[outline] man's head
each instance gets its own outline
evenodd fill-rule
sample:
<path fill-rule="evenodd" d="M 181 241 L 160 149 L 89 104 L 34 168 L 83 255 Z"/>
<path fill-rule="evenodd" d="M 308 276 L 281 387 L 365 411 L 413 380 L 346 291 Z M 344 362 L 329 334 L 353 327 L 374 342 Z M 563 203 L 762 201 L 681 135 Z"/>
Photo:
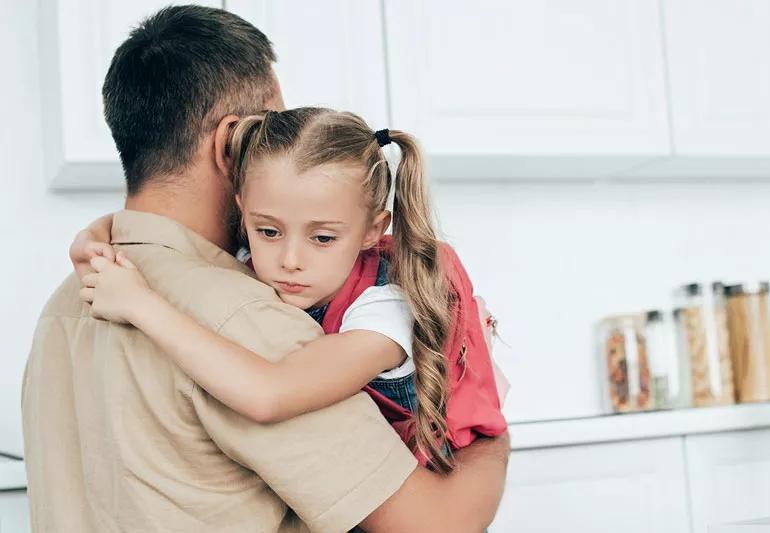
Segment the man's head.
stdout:
<path fill-rule="evenodd" d="M 149 182 L 183 174 L 193 162 L 201 142 L 214 132 L 226 115 L 244 115 L 282 105 L 280 90 L 272 70 L 275 54 L 267 37 L 255 27 L 234 14 L 218 9 L 190 5 L 165 8 L 142 22 L 116 51 L 103 85 L 105 117 L 119 152 L 126 177 L 129 196 L 136 194 Z"/>

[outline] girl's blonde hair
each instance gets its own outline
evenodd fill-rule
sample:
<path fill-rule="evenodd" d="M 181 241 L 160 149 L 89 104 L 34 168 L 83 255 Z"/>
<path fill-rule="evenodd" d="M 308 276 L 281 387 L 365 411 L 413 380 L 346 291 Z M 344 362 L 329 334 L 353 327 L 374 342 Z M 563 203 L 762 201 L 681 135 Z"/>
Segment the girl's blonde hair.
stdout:
<path fill-rule="evenodd" d="M 307 107 L 278 112 L 270 111 L 240 119 L 231 131 L 226 151 L 231 161 L 231 174 L 236 192 L 240 193 L 246 184 L 246 173 L 253 163 L 274 156 L 289 156 L 300 173 L 328 162 L 362 168 L 363 184 L 369 208 L 373 214 L 386 209 L 392 185 L 394 189 L 393 216 L 393 247 L 389 280 L 400 287 L 405 295 L 415 318 L 413 334 L 413 358 L 416 369 L 415 384 L 418 405 L 414 414 L 415 428 L 413 444 L 439 472 L 449 472 L 455 464 L 447 440 L 446 408 L 448 392 L 447 377 L 447 361 L 442 352 L 447 339 L 451 304 L 449 290 L 442 268 L 439 245 L 433 225 L 426 184 L 422 156 L 414 138 L 402 131 L 390 130 L 390 140 L 400 147 L 401 157 L 394 181 L 373 130 L 357 114 Z"/>

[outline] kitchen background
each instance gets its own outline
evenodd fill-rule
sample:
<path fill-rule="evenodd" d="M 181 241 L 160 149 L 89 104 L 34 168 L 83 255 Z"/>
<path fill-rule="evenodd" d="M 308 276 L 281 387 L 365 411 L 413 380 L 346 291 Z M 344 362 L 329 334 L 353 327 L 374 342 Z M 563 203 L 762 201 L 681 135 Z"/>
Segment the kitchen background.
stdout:
<path fill-rule="evenodd" d="M 389 127 L 416 133 L 428 153 L 435 205 L 444 235 L 458 250 L 478 289 L 501 324 L 495 357 L 512 384 L 505 411 L 511 424 L 512 453 L 508 487 L 493 531 L 705 531 L 712 525 L 770 515 L 770 406 L 763 404 L 603 417 L 595 326 L 602 317 L 620 312 L 672 307 L 671 289 L 690 281 L 754 281 L 770 279 L 770 0 L 524 0 L 505 2 L 324 0 L 319 2 L 229 0 L 206 2 L 239 13 L 268 34 L 280 55 L 277 70 L 289 106 L 318 104 L 360 112 L 374 128 Z M 23 487 L 23 469 L 11 458 L 23 456 L 19 402 L 22 374 L 36 318 L 48 296 L 70 270 L 66 251 L 76 231 L 101 214 L 122 208 L 120 169 L 101 113 L 99 93 L 108 61 L 132 24 L 168 1 L 43 0 L 36 2 L 0 0 L 0 64 L 3 68 L 0 159 L 5 177 L 0 202 L 2 305 L 0 309 L 0 452 L 10 457 L 0 467 L 0 490 Z M 23 491 L 0 492 L 0 531 L 24 530 Z"/>

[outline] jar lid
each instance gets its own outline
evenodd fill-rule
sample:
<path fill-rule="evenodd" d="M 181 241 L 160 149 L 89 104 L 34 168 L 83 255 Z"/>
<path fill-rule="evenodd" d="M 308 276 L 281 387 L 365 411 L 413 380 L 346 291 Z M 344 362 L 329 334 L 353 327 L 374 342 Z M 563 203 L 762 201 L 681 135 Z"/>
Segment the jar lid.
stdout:
<path fill-rule="evenodd" d="M 659 310 L 650 310 L 645 313 L 646 321 L 648 322 L 652 322 L 661 321 L 663 317 L 663 312 Z"/>
<path fill-rule="evenodd" d="M 632 326 L 637 326 L 640 322 L 641 316 L 637 314 L 618 314 L 616 315 L 610 315 L 605 317 L 598 322 L 599 326 L 619 327 Z"/>
<path fill-rule="evenodd" d="M 740 284 L 725 286 L 725 294 L 728 296 L 733 296 L 745 294 L 758 294 L 770 292 L 770 283 L 766 282 L 746 282 Z"/>
<path fill-rule="evenodd" d="M 681 286 L 680 290 L 685 294 L 689 296 L 697 296 L 701 295 L 702 289 L 701 284 L 697 283 L 689 283 Z"/>
<path fill-rule="evenodd" d="M 689 284 L 682 285 L 679 290 L 686 296 L 698 296 L 702 295 L 704 285 L 708 287 L 708 284 L 692 283 L 687 283 Z M 722 293 L 725 287 L 724 283 L 720 281 L 715 281 L 710 284 L 711 290 L 714 293 Z"/>

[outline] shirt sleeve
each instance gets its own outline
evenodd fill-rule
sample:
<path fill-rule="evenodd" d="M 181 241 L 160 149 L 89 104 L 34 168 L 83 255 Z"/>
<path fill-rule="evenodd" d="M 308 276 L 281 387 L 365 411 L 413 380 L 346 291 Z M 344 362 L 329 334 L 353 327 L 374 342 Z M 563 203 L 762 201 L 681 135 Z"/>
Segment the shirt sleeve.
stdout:
<path fill-rule="evenodd" d="M 397 368 L 386 372 L 377 376 L 386 379 L 404 376 L 414 371 L 414 365 L 412 359 L 413 329 L 414 318 L 404 295 L 396 285 L 389 285 L 371 287 L 364 291 L 359 298 L 355 300 L 345 312 L 340 329 L 340 333 L 355 330 L 365 330 L 377 332 L 389 338 L 401 346 L 406 354 L 406 360 Z"/>
<path fill-rule="evenodd" d="M 193 392 L 193 402 L 202 423 L 213 440 L 229 457 L 258 474 L 314 532 L 347 531 L 359 523 L 395 492 L 416 467 L 416 460 L 382 416 L 368 395 L 361 393 L 329 407 L 274 424 L 257 424 L 228 408 L 197 386 Z M 245 305 L 221 326 L 219 333 L 270 360 L 276 360 L 320 336 L 320 329 L 303 311 L 281 303 L 259 301 Z"/>

